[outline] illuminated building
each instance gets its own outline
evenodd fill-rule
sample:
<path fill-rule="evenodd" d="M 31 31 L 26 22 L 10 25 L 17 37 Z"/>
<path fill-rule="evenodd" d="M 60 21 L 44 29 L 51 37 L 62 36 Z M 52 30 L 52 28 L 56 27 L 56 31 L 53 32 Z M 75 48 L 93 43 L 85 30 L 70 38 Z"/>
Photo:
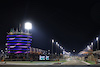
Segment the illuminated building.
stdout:
<path fill-rule="evenodd" d="M 6 41 L 7 39 L 6 45 L 8 54 L 6 54 L 10 57 L 5 59 L 7 60 L 29 60 L 30 57 L 32 56 L 34 60 L 38 60 L 38 56 L 41 54 L 44 54 L 46 52 L 44 50 L 37 48 L 35 48 L 31 47 L 32 41 L 32 34 L 31 34 L 28 32 L 24 32 L 21 30 L 22 31 L 18 31 L 16 28 L 16 32 L 14 29 L 10 29 L 12 30 L 8 33 L 7 32 L 7 36 Z M 27 57 L 28 54 L 28 59 L 25 58 L 27 58 Z"/>
<path fill-rule="evenodd" d="M 9 33 L 6 34 L 8 34 L 7 37 L 7 41 L 6 46 L 7 44 L 8 53 L 13 54 L 27 53 L 28 52 L 29 54 L 31 44 L 32 42 L 32 37 L 30 33 L 22 32 L 21 30 L 20 33 L 17 29 L 15 32 L 13 28 Z"/>

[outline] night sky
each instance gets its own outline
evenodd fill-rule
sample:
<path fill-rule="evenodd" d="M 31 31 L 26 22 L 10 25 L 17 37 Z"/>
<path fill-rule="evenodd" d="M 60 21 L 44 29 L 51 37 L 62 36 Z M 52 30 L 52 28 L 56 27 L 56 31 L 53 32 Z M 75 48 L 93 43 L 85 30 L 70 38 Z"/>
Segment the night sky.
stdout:
<path fill-rule="evenodd" d="M 19 24 L 22 24 L 22 29 L 25 30 L 24 27 L 24 23 L 28 21 L 32 23 L 33 27 L 32 26 L 32 30 L 30 30 L 30 33 L 32 33 L 33 40 L 32 43 L 32 47 L 34 47 L 44 49 L 46 50 L 51 49 L 51 40 L 52 38 L 59 42 L 59 44 L 63 46 L 67 51 L 71 51 L 74 49 L 76 50 L 76 54 L 77 53 L 85 48 L 86 48 L 86 46 L 90 44 L 91 41 L 95 41 L 95 37 L 100 35 L 100 1 L 95 0 L 85 1 L 47 1 L 43 1 L 25 0 L 10 0 L 4 1 L 4 0 L 0 2 L 0 49 L 2 49 L 5 47 L 7 32 L 9 32 L 11 28 L 18 28 Z M 94 46 L 96 46 L 95 44 Z"/>

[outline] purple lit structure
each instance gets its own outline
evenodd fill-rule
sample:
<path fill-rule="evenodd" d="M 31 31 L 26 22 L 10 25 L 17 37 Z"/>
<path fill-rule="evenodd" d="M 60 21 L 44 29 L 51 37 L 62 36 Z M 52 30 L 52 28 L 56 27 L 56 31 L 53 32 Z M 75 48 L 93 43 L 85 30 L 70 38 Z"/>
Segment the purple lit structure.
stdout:
<path fill-rule="evenodd" d="M 7 41 L 6 46 L 7 44 L 8 53 L 12 54 L 10 53 L 16 54 L 23 53 L 27 53 L 28 52 L 29 54 L 31 44 L 32 42 L 32 37 L 30 33 L 26 33 L 21 31 L 21 32 L 16 31 L 12 30 L 14 31 L 10 31 L 7 36 L 7 40 L 6 38 Z"/>

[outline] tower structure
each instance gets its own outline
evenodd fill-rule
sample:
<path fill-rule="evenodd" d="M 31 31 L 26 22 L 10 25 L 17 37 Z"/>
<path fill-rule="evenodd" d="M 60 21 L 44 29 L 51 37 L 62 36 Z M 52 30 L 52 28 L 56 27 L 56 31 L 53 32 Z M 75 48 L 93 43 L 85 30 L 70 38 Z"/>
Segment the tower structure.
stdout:
<path fill-rule="evenodd" d="M 30 33 L 28 33 L 21 31 L 19 32 L 17 28 L 15 32 L 14 29 L 10 29 L 12 30 L 8 33 L 7 34 L 7 40 L 6 38 L 7 41 L 6 46 L 7 44 L 8 53 L 11 54 L 18 54 L 25 53 L 23 54 L 29 53 L 31 44 L 32 42 L 32 37 Z"/>

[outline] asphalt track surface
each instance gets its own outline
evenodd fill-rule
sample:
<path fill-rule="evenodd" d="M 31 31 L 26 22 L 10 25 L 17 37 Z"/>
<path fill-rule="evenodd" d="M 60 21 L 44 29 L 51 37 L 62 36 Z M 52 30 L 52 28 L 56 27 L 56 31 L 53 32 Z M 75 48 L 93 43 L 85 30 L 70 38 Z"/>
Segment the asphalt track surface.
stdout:
<path fill-rule="evenodd" d="M 0 65 L 0 67 L 100 67 L 99 65 Z"/>
<path fill-rule="evenodd" d="M 34 65 L 29 65 L 27 62 L 24 66 L 24 64 L 20 65 L 16 64 L 18 65 L 10 64 L 6 64 L 0 65 L 0 67 L 100 67 L 100 65 L 92 65 L 84 63 L 74 58 L 70 58 L 66 60 L 68 61 L 64 63 L 59 64 L 61 63 L 54 63 L 51 65 L 50 66 L 48 62 L 48 66 L 47 64 L 46 66 L 44 62 L 44 66 L 43 64 L 41 65 L 40 66 L 37 62 L 37 65 L 32 64 Z"/>

